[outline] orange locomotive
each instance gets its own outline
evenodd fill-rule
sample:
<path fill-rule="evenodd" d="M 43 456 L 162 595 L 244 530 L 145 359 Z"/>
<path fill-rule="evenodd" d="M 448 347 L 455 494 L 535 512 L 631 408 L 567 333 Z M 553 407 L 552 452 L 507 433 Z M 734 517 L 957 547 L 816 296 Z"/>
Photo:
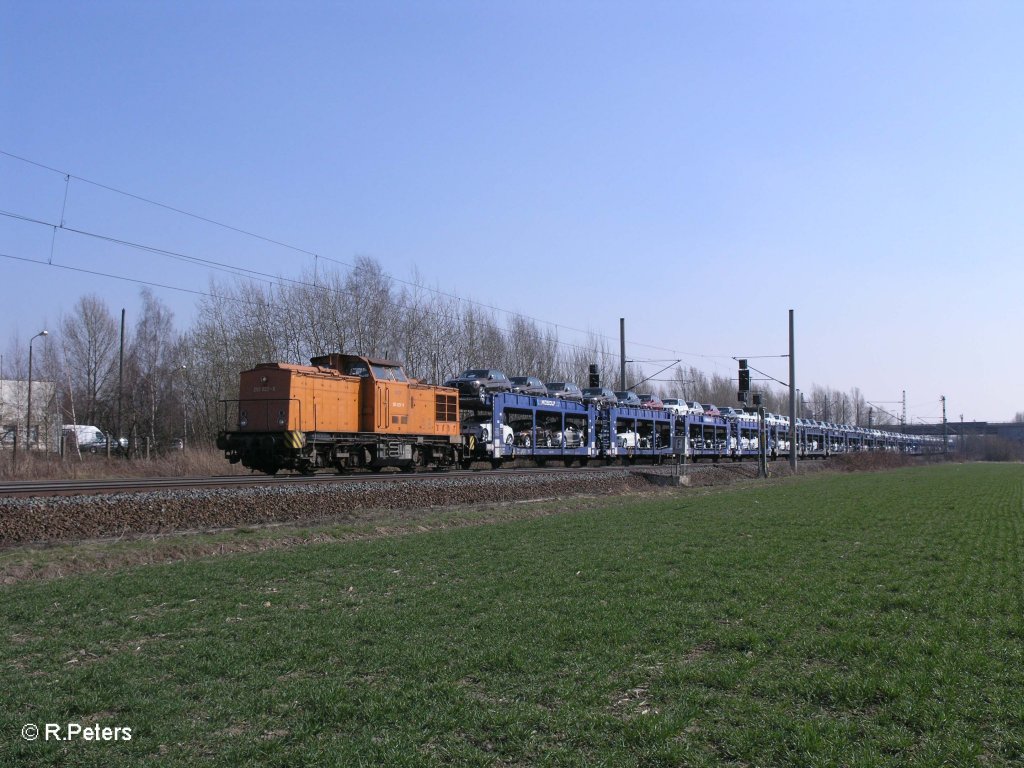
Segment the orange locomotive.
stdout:
<path fill-rule="evenodd" d="M 339 471 L 363 466 L 374 470 L 393 465 L 412 472 L 416 467 L 447 467 L 462 459 L 457 389 L 422 384 L 408 378 L 399 362 L 336 353 L 312 358 L 310 366 L 266 362 L 241 373 L 240 398 L 224 404 L 237 403 L 237 430 L 220 432 L 216 443 L 230 461 L 271 475 L 284 468 L 312 474 L 317 468 L 333 467 Z"/>

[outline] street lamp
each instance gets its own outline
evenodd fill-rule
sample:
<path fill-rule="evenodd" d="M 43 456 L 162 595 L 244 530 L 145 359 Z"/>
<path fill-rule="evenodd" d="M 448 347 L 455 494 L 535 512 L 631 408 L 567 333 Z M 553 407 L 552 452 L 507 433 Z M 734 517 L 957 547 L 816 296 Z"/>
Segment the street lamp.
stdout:
<path fill-rule="evenodd" d="M 32 344 L 35 338 L 44 337 L 48 336 L 48 330 L 42 330 L 30 339 L 29 346 L 28 378 L 27 397 L 26 441 L 26 452 L 30 451 L 31 444 L 32 388 L 33 350 Z"/>

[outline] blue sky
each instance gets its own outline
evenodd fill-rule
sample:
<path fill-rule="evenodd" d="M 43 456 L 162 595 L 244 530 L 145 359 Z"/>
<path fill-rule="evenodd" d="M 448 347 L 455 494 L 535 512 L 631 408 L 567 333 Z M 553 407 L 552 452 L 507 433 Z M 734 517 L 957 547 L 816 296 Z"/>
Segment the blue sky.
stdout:
<path fill-rule="evenodd" d="M 1024 4 L 979 2 L 483 3 L 67 3 L 0 0 L 0 150 L 342 261 L 369 254 L 403 280 L 415 269 L 436 286 L 512 311 L 617 338 L 619 317 L 626 317 L 630 357 L 675 358 L 716 373 L 733 373 L 732 357 L 785 353 L 788 308 L 796 310 L 799 384 L 861 389 L 871 401 L 896 401 L 906 389 L 911 418 L 935 419 L 947 394 L 950 418 L 1005 420 L 1024 409 L 1024 365 L 1019 354 L 1024 286 Z M 239 235 L 0 155 L 0 210 L 65 225 L 287 277 L 312 266 L 312 257 Z M 113 309 L 138 310 L 138 285 L 3 258 L 0 347 L 55 323 L 83 292 L 104 294 Z M 0 216 L 0 253 L 45 261 L 61 264 L 202 290 L 210 270 Z M 162 288 L 156 292 L 187 326 L 196 297 Z"/>

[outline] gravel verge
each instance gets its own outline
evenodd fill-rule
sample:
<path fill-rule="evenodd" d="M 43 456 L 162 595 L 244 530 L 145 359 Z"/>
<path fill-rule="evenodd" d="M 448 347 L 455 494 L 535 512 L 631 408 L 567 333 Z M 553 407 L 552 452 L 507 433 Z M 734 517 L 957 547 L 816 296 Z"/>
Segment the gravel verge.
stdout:
<path fill-rule="evenodd" d="M 649 488 L 648 482 L 634 472 L 624 470 L 608 472 L 583 472 L 546 475 L 508 474 L 453 478 L 425 478 L 401 482 L 371 481 L 349 484 L 321 484 L 253 487 L 238 489 L 200 489 L 69 497 L 42 497 L 0 500 L 0 548 L 59 541 L 154 535 L 185 530 L 206 530 L 301 521 L 355 522 L 372 519 L 368 511 L 418 509 L 578 495 L 613 495 Z"/>

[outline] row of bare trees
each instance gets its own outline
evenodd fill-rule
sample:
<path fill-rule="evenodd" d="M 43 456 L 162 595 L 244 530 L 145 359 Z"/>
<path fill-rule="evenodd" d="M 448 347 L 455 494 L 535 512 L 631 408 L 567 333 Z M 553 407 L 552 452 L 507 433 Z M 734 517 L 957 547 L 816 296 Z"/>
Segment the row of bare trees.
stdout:
<path fill-rule="evenodd" d="M 185 372 L 182 367 L 186 354 L 187 338 L 176 331 L 171 311 L 147 288 L 141 294 L 141 312 L 133 324 L 125 329 L 123 351 L 120 322 L 100 296 L 84 295 L 48 335 L 45 343 L 36 343 L 33 380 L 50 383 L 35 390 L 47 396 L 33 403 L 33 430 L 37 427 L 51 445 L 56 444 L 58 424 L 84 424 L 100 426 L 104 431 L 134 437 L 136 445 L 156 445 L 183 434 L 187 412 Z M 4 376 L 21 378 L 28 375 L 18 364 Z M 19 362 L 22 358 L 16 347 L 10 358 Z"/>
<path fill-rule="evenodd" d="M 593 332 L 580 343 L 565 343 L 553 328 L 521 316 L 500 317 L 496 311 L 432 289 L 417 274 L 409 281 L 395 281 L 371 258 L 360 258 L 350 271 L 307 272 L 292 280 L 268 281 L 239 280 L 211 284 L 208 295 L 200 300 L 192 327 L 177 332 L 170 309 L 149 291 L 143 289 L 140 315 L 126 327 L 123 356 L 119 320 L 99 296 L 84 296 L 64 318 L 45 346 L 35 378 L 56 383 L 54 404 L 63 423 L 95 424 L 105 430 L 158 443 L 182 436 L 188 441 L 210 442 L 223 425 L 223 401 L 237 397 L 238 373 L 264 361 L 306 362 L 314 355 L 343 351 L 400 360 L 411 376 L 437 383 L 469 367 L 495 367 L 514 375 L 535 375 L 546 381 L 567 380 L 585 384 L 590 364 L 597 364 L 603 382 L 618 384 L 620 362 L 604 338 Z M 642 368 L 629 364 L 626 384 L 642 383 L 638 389 L 703 402 L 734 403 L 736 379 L 681 365 L 647 381 Z M 840 422 L 867 423 L 868 409 L 859 390 L 844 393 L 815 386 L 801 404 L 804 415 Z M 786 410 L 784 391 L 766 389 L 766 408 L 779 412 Z"/>

